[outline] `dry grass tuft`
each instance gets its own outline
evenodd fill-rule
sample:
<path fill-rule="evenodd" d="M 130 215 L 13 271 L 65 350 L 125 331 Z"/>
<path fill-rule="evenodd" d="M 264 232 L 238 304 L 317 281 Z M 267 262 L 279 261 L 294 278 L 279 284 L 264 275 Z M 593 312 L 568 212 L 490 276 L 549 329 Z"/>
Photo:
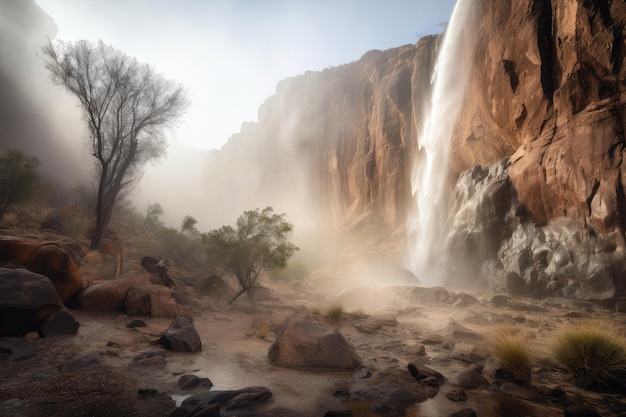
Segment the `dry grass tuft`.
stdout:
<path fill-rule="evenodd" d="M 579 327 L 566 330 L 558 338 L 553 347 L 553 356 L 573 374 L 574 382 L 580 387 L 594 391 L 607 392 L 624 392 L 626 385 L 626 340 L 613 331 L 590 324 L 586 324 Z"/>
<path fill-rule="evenodd" d="M 364 310 L 360 309 L 356 310 L 353 310 L 347 313 L 347 314 L 351 319 L 356 320 L 368 318 L 369 316 Z"/>
<path fill-rule="evenodd" d="M 532 356 L 528 348 L 525 333 L 509 326 L 504 328 L 498 329 L 491 339 L 491 346 L 494 356 L 499 360 L 501 369 L 505 373 L 507 377 L 516 382 L 531 385 Z"/>
<path fill-rule="evenodd" d="M 340 323 L 345 313 L 343 306 L 339 304 L 331 304 L 326 310 L 324 315 L 328 322 L 336 325 Z"/>

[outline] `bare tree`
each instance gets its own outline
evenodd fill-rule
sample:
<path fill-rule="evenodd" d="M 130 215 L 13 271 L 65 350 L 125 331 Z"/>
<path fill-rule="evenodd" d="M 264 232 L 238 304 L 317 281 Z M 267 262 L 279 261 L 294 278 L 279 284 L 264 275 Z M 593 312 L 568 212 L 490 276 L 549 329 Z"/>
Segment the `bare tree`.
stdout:
<path fill-rule="evenodd" d="M 164 155 L 167 147 L 164 131 L 178 121 L 189 105 L 186 91 L 183 86 L 156 73 L 150 65 L 143 64 L 100 41 L 96 46 L 84 40 L 73 43 L 59 41 L 54 45 L 50 42 L 42 48 L 45 63 L 53 83 L 64 87 L 79 100 L 84 119 L 88 129 L 91 154 L 97 159 L 98 177 L 95 230 L 90 249 L 99 250 L 108 227 L 115 204 L 119 196 L 125 195 L 142 177 L 145 164 L 149 161 L 158 159 Z"/>

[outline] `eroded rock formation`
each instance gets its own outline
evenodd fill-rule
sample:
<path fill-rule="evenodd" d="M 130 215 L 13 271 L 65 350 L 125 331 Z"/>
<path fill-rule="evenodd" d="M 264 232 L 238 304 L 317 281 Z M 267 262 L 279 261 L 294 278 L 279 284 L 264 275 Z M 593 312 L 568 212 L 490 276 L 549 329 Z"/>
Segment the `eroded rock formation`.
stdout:
<path fill-rule="evenodd" d="M 526 215 L 513 221 L 517 223 L 528 221 L 542 227 L 563 217 L 604 237 L 618 252 L 623 251 L 626 222 L 626 205 L 622 161 L 626 132 L 625 112 L 626 98 L 626 3 L 620 1 L 519 0 L 494 3 L 483 0 L 475 0 L 473 17 L 464 37 L 471 75 L 463 109 L 454 133 L 450 171 L 452 186 L 461 173 L 477 165 L 485 167 L 510 157 L 505 180 L 511 187 L 511 193 Z M 316 209 L 314 215 L 332 225 L 388 233 L 402 228 L 411 203 L 410 174 L 412 164 L 422 161 L 417 145 L 422 110 L 430 95 L 430 79 L 439 41 L 437 36 L 423 38 L 416 44 L 385 51 L 370 51 L 356 62 L 318 72 L 311 72 L 280 82 L 276 93 L 259 108 L 259 122 L 246 124 L 221 151 L 213 155 L 214 174 L 223 177 L 233 160 L 255 175 L 239 176 L 235 186 L 255 189 L 263 185 L 265 201 L 271 203 L 285 196 Z M 620 273 L 613 277 L 618 291 L 626 287 Z M 488 248 L 494 257 L 506 235 Z M 504 227 L 512 232 L 514 224 Z"/>

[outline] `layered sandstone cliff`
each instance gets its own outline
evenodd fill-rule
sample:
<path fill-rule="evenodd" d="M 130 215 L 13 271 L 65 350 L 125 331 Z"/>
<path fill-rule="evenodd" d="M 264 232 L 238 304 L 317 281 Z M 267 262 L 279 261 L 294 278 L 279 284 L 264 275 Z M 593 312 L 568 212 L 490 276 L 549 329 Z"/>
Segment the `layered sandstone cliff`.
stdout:
<path fill-rule="evenodd" d="M 626 206 L 622 160 L 625 138 L 626 72 L 626 5 L 623 1 L 553 0 L 527 0 L 495 2 L 475 0 L 471 24 L 466 28 L 465 45 L 471 74 L 464 105 L 453 136 L 451 167 L 451 187 L 462 172 L 477 165 L 487 166 L 510 157 L 502 172 L 508 188 L 502 195 L 515 199 L 516 224 L 530 221 L 539 227 L 564 217 L 593 234 L 600 233 L 609 243 L 609 248 L 623 248 L 626 225 Z M 411 166 L 422 159 L 417 147 L 422 110 L 429 100 L 431 76 L 440 39 L 433 35 L 413 44 L 386 51 L 370 51 L 356 62 L 318 72 L 311 72 L 283 81 L 259 111 L 259 121 L 245 126 L 213 159 L 213 176 L 225 176 L 233 160 L 250 174 L 245 178 L 239 177 L 234 185 L 249 191 L 262 186 L 267 200 L 295 197 L 315 209 L 315 216 L 328 224 L 358 228 L 366 225 L 374 230 L 391 232 L 403 227 L 412 200 L 410 178 Z M 508 233 L 493 239 L 489 252 L 493 258 L 517 225 L 495 228 Z"/>

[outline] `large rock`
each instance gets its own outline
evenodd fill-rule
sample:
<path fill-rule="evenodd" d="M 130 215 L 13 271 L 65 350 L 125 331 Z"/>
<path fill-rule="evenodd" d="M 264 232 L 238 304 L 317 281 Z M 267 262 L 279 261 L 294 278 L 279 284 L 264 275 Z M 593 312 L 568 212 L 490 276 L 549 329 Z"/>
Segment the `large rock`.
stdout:
<path fill-rule="evenodd" d="M 63 304 L 50 280 L 45 276 L 22 269 L 12 269 L 0 268 L 0 336 L 23 336 L 32 331 L 38 331 L 40 322 L 48 315 L 61 309 Z"/>
<path fill-rule="evenodd" d="M 193 395 L 183 401 L 182 406 L 185 407 L 196 406 L 203 403 L 210 405 L 218 404 L 222 408 L 227 411 L 236 410 L 257 406 L 266 402 L 273 396 L 272 392 L 267 388 L 259 386 L 253 386 L 240 389 L 220 391 L 218 390 L 205 392 Z"/>
<path fill-rule="evenodd" d="M 419 381 L 406 370 L 391 367 L 375 374 L 368 382 L 366 387 L 355 389 L 351 397 L 355 399 L 372 401 L 371 408 L 378 413 L 392 412 L 393 414 L 400 415 L 404 414 L 404 410 L 413 404 L 424 401 L 435 396 L 439 390 L 437 385 L 428 386 L 423 384 Z"/>
<path fill-rule="evenodd" d="M 195 328 L 188 320 L 183 317 L 179 317 L 172 322 L 172 323 L 159 340 L 159 343 L 167 349 L 185 352 L 194 352 L 202 350 L 202 346 L 200 338 Z"/>
<path fill-rule="evenodd" d="M 177 317 L 180 313 L 178 306 L 172 295 L 172 289 L 157 285 L 142 285 L 132 287 L 128 290 L 124 304 L 125 314 L 134 315 L 148 315 L 154 317 L 166 317 L 173 318 Z"/>
<path fill-rule="evenodd" d="M 29 270 L 46 276 L 51 280 L 62 301 L 66 302 L 79 291 L 83 288 L 83 280 L 76 265 L 67 252 L 53 242 L 40 242 L 33 240 L 24 238 L 8 236 L 0 236 L 0 261 L 9 261 L 16 262 L 23 266 Z"/>
<path fill-rule="evenodd" d="M 461 174 L 456 185 L 455 203 L 452 209 L 449 224 L 449 233 L 446 244 L 446 256 L 448 257 L 449 283 L 454 286 L 463 286 L 475 287 L 476 281 L 482 277 L 483 263 L 494 258 L 503 242 L 510 237 L 517 226 L 521 223 L 520 216 L 524 214 L 517 200 L 517 196 L 508 176 L 508 159 L 504 159 L 487 168 L 477 166 Z"/>
<path fill-rule="evenodd" d="M 129 289 L 137 283 L 136 279 L 131 277 L 102 281 L 90 286 L 80 293 L 78 297 L 78 302 L 81 308 L 89 310 L 103 310 L 108 311 L 121 310 L 124 306 Z"/>
<path fill-rule="evenodd" d="M 505 290 L 514 295 L 531 296 L 559 296 L 600 299 L 608 298 L 614 295 L 626 276 L 626 255 L 613 240 L 579 221 L 565 217 L 554 220 L 543 226 L 531 221 L 519 203 L 509 178 L 507 160 L 502 160 L 488 168 L 475 167 L 463 173 L 457 181 L 455 206 L 452 211 L 447 247 L 448 264 L 450 269 L 450 285 L 476 286 L 477 280 L 494 290 Z"/>
<path fill-rule="evenodd" d="M 353 369 L 359 367 L 363 362 L 356 352 L 353 346 L 349 344 L 338 330 L 328 325 L 322 323 L 310 317 L 302 315 L 296 315 L 286 320 L 279 332 L 275 341 L 269 349 L 268 355 L 270 362 L 278 365 L 290 367 L 343 369 Z"/>

